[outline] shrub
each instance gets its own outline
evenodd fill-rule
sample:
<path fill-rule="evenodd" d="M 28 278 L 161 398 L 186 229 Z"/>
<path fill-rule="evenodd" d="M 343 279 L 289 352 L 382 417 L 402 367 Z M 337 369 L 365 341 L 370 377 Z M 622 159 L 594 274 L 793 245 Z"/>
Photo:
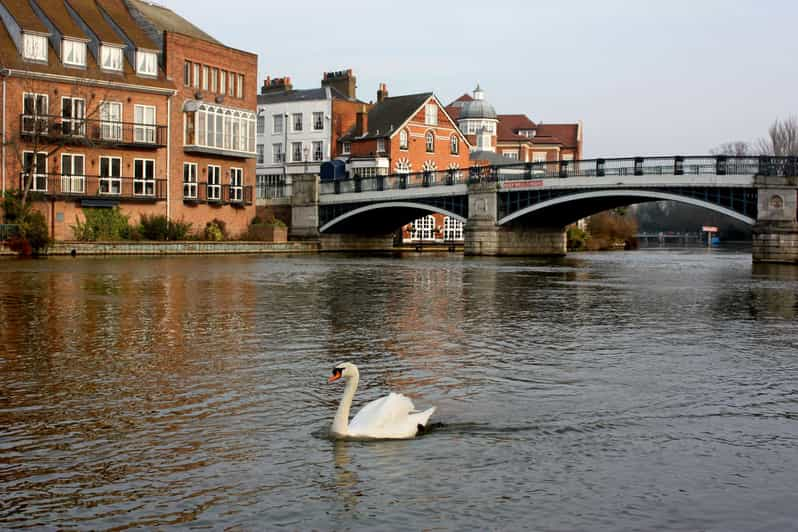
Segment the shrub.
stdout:
<path fill-rule="evenodd" d="M 29 212 L 20 225 L 20 234 L 29 244 L 33 255 L 37 255 L 46 251 L 50 242 L 49 229 L 45 217 L 41 212 L 35 211 Z"/>
<path fill-rule="evenodd" d="M 9 239 L 9 248 L 22 256 L 35 256 L 45 252 L 50 243 L 49 229 L 44 214 L 31 208 L 30 201 L 23 205 L 20 196 L 16 193 L 6 192 L 2 202 L 4 221 L 11 224 L 16 224 L 18 228 L 18 233 Z"/>
<path fill-rule="evenodd" d="M 204 232 L 204 239 L 210 241 L 221 241 L 227 239 L 226 223 L 222 220 L 214 219 L 206 224 Z"/>
<path fill-rule="evenodd" d="M 567 227 L 567 244 L 568 250 L 575 251 L 586 249 L 587 234 L 575 225 Z"/>
<path fill-rule="evenodd" d="M 174 221 L 170 220 L 168 231 L 168 239 L 174 241 L 188 240 L 191 234 L 193 227 L 191 223 L 182 221 Z"/>
<path fill-rule="evenodd" d="M 123 214 L 118 207 L 111 209 L 84 209 L 83 213 L 86 221 L 82 222 L 76 217 L 76 223 L 72 228 L 76 240 L 93 242 L 94 241 L 111 241 L 131 239 L 135 230 L 130 226 L 128 216 Z"/>
<path fill-rule="evenodd" d="M 169 229 L 169 223 L 165 215 L 149 215 L 143 214 L 140 218 L 140 222 L 138 228 L 139 232 L 144 240 L 157 241 L 167 240 Z"/>

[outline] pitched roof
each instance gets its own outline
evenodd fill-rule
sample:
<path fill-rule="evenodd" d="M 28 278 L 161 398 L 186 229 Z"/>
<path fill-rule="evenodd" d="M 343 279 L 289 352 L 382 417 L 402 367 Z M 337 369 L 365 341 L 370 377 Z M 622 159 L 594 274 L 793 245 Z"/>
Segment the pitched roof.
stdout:
<path fill-rule="evenodd" d="M 432 92 L 385 98 L 382 102 L 376 103 L 368 113 L 368 130 L 365 135 L 355 137 L 352 130 L 340 140 L 369 139 L 387 137 L 391 135 L 403 124 L 414 115 L 417 110 L 434 94 Z"/>
<path fill-rule="evenodd" d="M 565 147 L 576 148 L 579 142 L 579 124 L 539 124 L 537 127 L 537 135 L 541 137 L 551 136 L 559 140 Z"/>
<path fill-rule="evenodd" d="M 528 140 L 531 139 L 526 136 L 517 134 L 518 130 L 534 130 L 538 126 L 523 114 L 512 114 L 510 115 L 498 115 L 499 121 L 497 132 L 497 138 L 499 141 Z"/>
<path fill-rule="evenodd" d="M 449 115 L 455 122 L 459 119 L 460 113 L 462 108 L 459 106 L 453 106 L 451 105 L 445 108 L 446 111 Z"/>
<path fill-rule="evenodd" d="M 483 161 L 493 165 L 510 164 L 520 162 L 516 159 L 512 159 L 504 155 L 489 151 L 478 150 L 470 152 L 469 157 L 470 161 Z"/>
<path fill-rule="evenodd" d="M 324 100 L 328 99 L 327 90 L 329 88 L 330 92 L 330 97 L 334 99 L 340 99 L 355 102 L 359 102 L 359 100 L 349 97 L 333 87 L 321 87 L 312 89 L 300 89 L 284 91 L 277 91 L 270 93 L 258 95 L 258 104 L 261 105 L 300 101 Z"/>
<path fill-rule="evenodd" d="M 89 40 L 90 36 L 78 25 L 68 11 L 66 6 L 62 0 L 53 1 L 37 0 L 37 4 L 41 7 L 45 5 L 46 9 L 40 10 L 63 36 Z"/>
<path fill-rule="evenodd" d="M 123 38 L 111 27 L 102 14 L 94 0 L 66 0 L 71 7 L 98 38 L 102 43 L 115 44 L 122 46 L 126 44 Z"/>
<path fill-rule="evenodd" d="M 158 50 L 159 46 L 154 43 L 133 19 L 126 5 L 120 0 L 97 0 L 99 5 L 105 12 L 116 24 L 119 28 L 136 47 L 151 50 Z"/>
<path fill-rule="evenodd" d="M 21 29 L 41 33 L 49 34 L 51 32 L 48 29 L 35 13 L 28 0 L 3 0 L 3 3 Z"/>
<path fill-rule="evenodd" d="M 166 31 L 178 33 L 217 44 L 222 45 L 223 44 L 184 18 L 167 8 L 140 0 L 125 0 L 126 4 L 134 11 L 138 11 L 142 15 L 160 32 Z"/>
<path fill-rule="evenodd" d="M 447 107 L 462 107 L 465 103 L 470 102 L 475 100 L 471 95 L 465 93 L 449 104 Z"/>

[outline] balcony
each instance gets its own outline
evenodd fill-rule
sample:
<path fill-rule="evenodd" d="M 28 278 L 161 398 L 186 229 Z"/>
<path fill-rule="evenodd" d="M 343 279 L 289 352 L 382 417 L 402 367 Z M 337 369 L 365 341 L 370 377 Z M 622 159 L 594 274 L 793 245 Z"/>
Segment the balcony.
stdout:
<path fill-rule="evenodd" d="M 20 119 L 20 130 L 22 138 L 32 142 L 38 140 L 40 144 L 57 142 L 65 144 L 85 146 L 100 146 L 147 149 L 155 149 L 167 146 L 167 126 L 91 119 L 78 119 L 52 115 L 35 115 L 21 114 Z"/>
<path fill-rule="evenodd" d="M 20 174 L 20 190 L 24 187 L 25 181 L 32 179 L 30 189 L 30 194 L 39 194 L 47 198 L 67 200 L 71 199 L 82 200 L 85 205 L 113 205 L 121 201 L 130 202 L 140 202 L 144 203 L 162 201 L 166 199 L 167 185 L 166 179 L 145 179 L 130 177 L 107 177 L 83 175 L 79 176 L 69 176 L 49 174 Z"/>
<path fill-rule="evenodd" d="M 206 204 L 220 206 L 228 205 L 242 208 L 253 204 L 253 188 L 251 185 L 245 186 L 219 185 L 204 183 L 184 183 L 183 188 L 183 201 L 187 204 Z"/>

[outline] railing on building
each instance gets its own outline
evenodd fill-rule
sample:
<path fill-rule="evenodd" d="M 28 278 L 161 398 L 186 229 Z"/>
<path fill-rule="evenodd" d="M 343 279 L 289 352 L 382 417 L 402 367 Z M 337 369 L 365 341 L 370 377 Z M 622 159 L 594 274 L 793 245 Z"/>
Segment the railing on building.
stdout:
<path fill-rule="evenodd" d="M 581 177 L 606 177 L 676 175 L 714 175 L 718 176 L 735 175 L 798 176 L 798 157 L 756 156 L 752 157 L 736 156 L 675 156 L 671 157 L 635 157 L 570 161 L 557 161 L 516 163 L 488 166 L 476 166 L 465 169 L 401 174 L 363 178 L 357 177 L 321 183 L 321 194 L 332 194 L 403 189 L 464 183 L 493 182 Z"/>
<path fill-rule="evenodd" d="M 20 129 L 22 137 L 29 139 L 37 137 L 44 141 L 60 141 L 68 144 L 89 145 L 93 144 L 109 146 L 153 148 L 163 147 L 167 145 L 167 126 L 161 125 L 81 118 L 70 118 L 54 115 L 36 115 L 20 114 Z"/>
<path fill-rule="evenodd" d="M 216 184 L 204 182 L 200 183 L 184 183 L 183 196 L 184 203 L 205 204 L 221 206 L 225 205 L 238 206 L 247 206 L 253 204 L 253 188 L 251 185 L 243 186 L 235 186 L 228 184 Z"/>
<path fill-rule="evenodd" d="M 272 176 L 266 176 L 258 176 L 256 184 L 256 197 L 260 200 L 278 200 L 292 197 L 292 184 L 286 183 L 285 179 L 281 176 L 270 179 Z"/>
<path fill-rule="evenodd" d="M 149 179 L 130 177 L 115 177 L 92 175 L 67 175 L 48 173 L 40 173 L 33 175 L 22 173 L 20 177 L 20 191 L 29 183 L 29 193 L 42 195 L 47 198 L 74 199 L 91 198 L 116 199 L 131 201 L 160 201 L 166 199 L 167 183 L 166 179 L 155 178 Z"/>

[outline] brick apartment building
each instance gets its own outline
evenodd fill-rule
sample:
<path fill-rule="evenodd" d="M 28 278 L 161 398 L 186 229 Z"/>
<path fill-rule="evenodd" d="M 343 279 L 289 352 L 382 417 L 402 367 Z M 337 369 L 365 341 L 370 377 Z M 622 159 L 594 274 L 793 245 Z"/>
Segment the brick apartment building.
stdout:
<path fill-rule="evenodd" d="M 87 208 L 119 207 L 135 223 L 141 214 L 156 214 L 193 223 L 198 230 L 214 218 L 225 221 L 231 233 L 242 232 L 254 215 L 256 66 L 257 56 L 222 45 L 172 11 L 137 0 L 1 0 L 0 5 L 0 58 L 3 114 L 2 191 L 20 189 L 29 181 L 35 208 L 43 211 L 55 239 L 72 239 L 71 227 Z"/>

